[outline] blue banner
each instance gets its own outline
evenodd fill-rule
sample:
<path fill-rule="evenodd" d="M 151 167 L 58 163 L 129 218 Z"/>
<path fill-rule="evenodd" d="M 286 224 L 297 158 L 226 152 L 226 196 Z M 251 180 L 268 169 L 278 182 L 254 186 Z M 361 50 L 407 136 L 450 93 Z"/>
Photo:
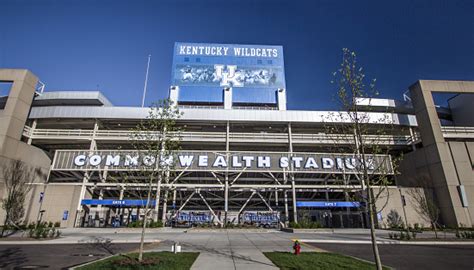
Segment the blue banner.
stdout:
<path fill-rule="evenodd" d="M 276 103 L 276 92 L 278 88 L 286 88 L 284 71 L 283 50 L 282 46 L 219 44 L 181 43 L 175 43 L 172 72 L 172 85 L 180 87 L 178 100 L 192 102 L 223 102 L 223 88 L 232 87 L 233 91 L 233 102 L 246 103 Z"/>
<path fill-rule="evenodd" d="M 361 206 L 360 202 L 356 202 L 338 201 L 332 201 L 328 202 L 320 201 L 297 201 L 296 204 L 297 207 L 306 207 L 325 208 L 346 207 L 353 208 L 357 208 Z"/>
<path fill-rule="evenodd" d="M 185 221 L 193 223 L 207 223 L 211 222 L 211 214 L 209 213 L 192 213 L 180 212 L 177 216 L 177 220 L 180 221 Z"/>
<path fill-rule="evenodd" d="M 81 202 L 82 205 L 96 205 L 117 206 L 140 206 L 145 207 L 147 202 L 147 200 L 124 200 L 104 199 L 103 200 L 97 199 L 83 199 Z M 154 206 L 155 204 L 155 200 L 151 200 L 150 202 L 150 206 Z"/>
<path fill-rule="evenodd" d="M 279 217 L 277 213 L 258 213 L 260 212 L 255 213 L 249 212 L 251 213 L 247 212 L 243 215 L 243 218 L 244 222 L 253 222 L 258 223 L 271 222 L 275 223 L 279 221 Z"/>

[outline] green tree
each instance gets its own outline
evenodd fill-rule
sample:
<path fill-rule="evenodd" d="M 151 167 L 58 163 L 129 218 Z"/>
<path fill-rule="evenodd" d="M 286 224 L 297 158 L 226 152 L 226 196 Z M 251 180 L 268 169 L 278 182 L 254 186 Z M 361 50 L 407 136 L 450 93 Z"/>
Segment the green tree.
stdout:
<path fill-rule="evenodd" d="M 138 175 L 137 180 L 147 179 L 146 202 L 142 224 L 142 230 L 140 243 L 138 260 L 141 262 L 143 258 L 143 250 L 146 227 L 149 220 L 149 216 L 152 211 L 151 204 L 153 193 L 153 188 L 156 184 L 157 189 L 156 200 L 157 205 L 159 202 L 159 187 L 163 181 L 168 182 L 174 166 L 176 158 L 177 150 L 179 150 L 180 134 L 179 129 L 176 124 L 176 120 L 182 115 L 177 106 L 170 99 L 165 99 L 153 104 L 150 108 L 148 117 L 137 125 L 131 132 L 131 140 L 135 155 L 140 156 L 143 162 L 134 175 Z M 134 177 L 133 175 L 126 177 L 128 181 L 133 181 Z M 168 192 L 166 189 L 164 197 L 166 201 Z M 158 220 L 158 213 L 155 213 L 155 220 Z"/>
<path fill-rule="evenodd" d="M 387 205 L 388 198 L 387 186 L 394 183 L 393 175 L 395 170 L 396 158 L 392 160 L 391 151 L 391 146 L 395 140 L 392 114 L 386 111 L 373 111 L 372 102 L 379 94 L 375 86 L 375 79 L 367 83 L 363 69 L 358 64 L 355 52 L 344 48 L 340 68 L 333 74 L 334 78 L 331 82 L 337 87 L 335 97 L 341 111 L 329 113 L 326 124 L 327 132 L 334 142 L 333 148 L 337 152 L 348 154 L 354 159 L 353 169 L 343 171 L 342 180 L 347 187 L 350 182 L 357 182 L 361 187 L 360 192 L 353 193 L 351 199 L 363 201 L 368 215 L 372 247 L 377 269 L 382 269 L 380 257 L 375 234 L 377 215 L 376 203 Z"/>

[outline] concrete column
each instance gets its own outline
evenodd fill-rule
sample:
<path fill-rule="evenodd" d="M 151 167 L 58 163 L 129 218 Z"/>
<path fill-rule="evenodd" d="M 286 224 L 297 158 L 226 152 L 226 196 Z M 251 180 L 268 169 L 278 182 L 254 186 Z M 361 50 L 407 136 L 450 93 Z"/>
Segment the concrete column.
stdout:
<path fill-rule="evenodd" d="M 177 192 L 176 188 L 174 189 L 173 190 L 172 206 L 173 210 L 177 209 L 176 208 L 176 202 Z"/>
<path fill-rule="evenodd" d="M 84 176 L 82 181 L 80 195 L 77 203 L 75 220 L 74 224 L 75 228 L 77 226 L 78 218 L 82 212 L 82 205 L 81 203 L 84 198 L 86 190 L 86 184 L 87 184 L 90 177 L 89 173 L 85 171 Z M 99 126 L 97 119 L 94 124 L 94 127 L 89 150 L 89 154 L 92 154 L 94 150 L 97 150 L 97 145 L 95 139 L 97 130 L 98 132 Z"/>
<path fill-rule="evenodd" d="M 278 110 L 286 110 L 287 108 L 286 91 L 285 89 L 281 88 L 277 90 L 277 94 Z"/>
<path fill-rule="evenodd" d="M 229 176 L 228 169 L 228 165 L 225 173 L 225 187 L 224 193 L 225 191 L 224 198 L 224 225 L 227 224 L 228 210 L 229 190 Z M 226 126 L 226 160 L 227 164 L 229 164 L 229 154 L 230 144 L 229 140 L 230 134 L 230 125 L 229 121 L 227 121 Z"/>
<path fill-rule="evenodd" d="M 415 143 L 413 142 L 415 142 L 415 138 L 414 134 L 413 129 L 414 128 L 410 127 L 409 128 L 410 135 L 412 142 L 411 146 L 413 151 L 417 150 L 416 149 Z"/>
<path fill-rule="evenodd" d="M 31 129 L 31 133 L 34 133 L 34 131 L 36 128 L 37 124 L 37 120 L 36 119 L 32 122 Z M 32 140 L 31 136 L 30 136 L 27 141 L 27 144 L 30 145 L 31 145 L 32 141 Z"/>
<path fill-rule="evenodd" d="M 158 176 L 158 179 L 157 188 L 155 201 L 156 201 L 155 205 L 154 214 L 154 220 L 157 221 L 158 221 L 159 217 L 159 210 L 161 190 L 161 185 L 162 179 L 161 181 L 161 176 Z"/>
<path fill-rule="evenodd" d="M 288 196 L 287 191 L 288 190 L 284 189 L 284 199 L 285 215 L 287 222 L 286 220 L 286 225 L 288 225 L 289 216 L 288 201 Z M 283 182 L 285 186 L 287 183 L 287 175 L 285 171 L 284 170 L 283 174 L 284 181 Z"/>
<path fill-rule="evenodd" d="M 228 87 L 226 88 L 224 88 L 224 109 L 232 109 L 232 102 L 233 104 L 232 95 L 232 88 Z"/>
<path fill-rule="evenodd" d="M 171 86 L 169 92 L 169 98 L 173 103 L 174 104 L 176 105 L 178 103 L 179 93 L 179 87 L 177 86 Z"/>
<path fill-rule="evenodd" d="M 291 184 L 292 192 L 292 196 L 293 216 L 293 221 L 296 223 L 298 223 L 297 213 L 296 200 L 295 180 L 294 175 L 293 173 L 290 173 Z M 292 158 L 293 154 L 292 136 L 292 132 L 291 123 L 288 123 L 288 133 L 289 149 L 290 155 Z M 292 172 L 293 170 L 293 164 L 291 161 L 290 166 Z"/>
<path fill-rule="evenodd" d="M 165 190 L 163 198 L 163 205 L 162 220 L 164 224 L 166 222 L 167 206 L 168 194 L 168 190 Z"/>

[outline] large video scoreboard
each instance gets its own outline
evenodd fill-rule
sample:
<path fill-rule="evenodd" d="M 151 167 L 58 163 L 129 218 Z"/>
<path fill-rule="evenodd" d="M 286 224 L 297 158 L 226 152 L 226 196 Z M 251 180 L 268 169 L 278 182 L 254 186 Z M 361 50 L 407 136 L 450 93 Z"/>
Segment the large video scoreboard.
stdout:
<path fill-rule="evenodd" d="M 286 88 L 285 83 L 283 52 L 283 46 L 218 44 L 184 43 L 175 43 L 172 72 L 172 85 L 179 86 L 180 90 L 178 100 L 182 102 L 199 102 L 218 103 L 223 101 L 223 89 L 231 86 L 233 93 L 233 103 L 277 104 L 276 91 L 281 88 Z"/>

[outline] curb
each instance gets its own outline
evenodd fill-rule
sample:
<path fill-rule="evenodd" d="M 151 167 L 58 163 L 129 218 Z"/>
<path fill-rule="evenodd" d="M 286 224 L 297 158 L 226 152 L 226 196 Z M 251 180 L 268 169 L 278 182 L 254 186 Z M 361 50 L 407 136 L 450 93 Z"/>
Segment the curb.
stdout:
<path fill-rule="evenodd" d="M 474 245 L 474 241 L 418 241 L 414 242 L 410 241 L 380 240 L 377 240 L 377 244 L 398 245 Z M 325 240 L 303 239 L 299 239 L 300 242 L 311 243 L 319 243 L 323 244 L 324 243 L 330 244 L 334 243 L 341 244 L 372 244 L 372 242 L 368 240 Z"/>
<path fill-rule="evenodd" d="M 94 260 L 93 260 L 89 262 L 84 263 L 69 267 L 68 269 L 73 269 L 71 270 L 78 269 L 80 267 L 86 266 L 100 261 L 108 259 L 115 256 L 120 255 L 121 254 L 117 254 L 113 255 L 105 256 L 105 257 Z"/>
<path fill-rule="evenodd" d="M 0 246 L 3 245 L 51 245 L 58 244 L 56 245 L 67 244 L 95 244 L 92 242 L 85 242 L 80 240 L 72 241 L 60 241 L 48 240 L 44 240 L 42 241 L 0 241 Z M 140 240 L 111 240 L 111 243 L 116 244 L 125 244 L 140 243 Z M 144 243 L 157 243 L 162 242 L 159 240 L 145 240 Z"/>

